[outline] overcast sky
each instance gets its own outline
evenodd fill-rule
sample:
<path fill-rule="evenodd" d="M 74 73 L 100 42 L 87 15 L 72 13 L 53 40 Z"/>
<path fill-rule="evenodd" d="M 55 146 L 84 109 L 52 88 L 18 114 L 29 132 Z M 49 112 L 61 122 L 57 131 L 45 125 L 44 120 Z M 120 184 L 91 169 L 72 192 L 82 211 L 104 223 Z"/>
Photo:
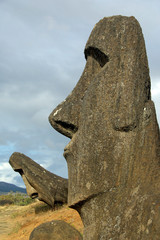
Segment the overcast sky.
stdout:
<path fill-rule="evenodd" d="M 156 104 L 157 116 L 160 123 L 160 13 L 160 0 L 136 0 L 132 1 L 126 0 L 40 0 L 0 0 L 0 109 L 0 181 L 6 181 L 21 186 L 24 184 L 18 174 L 14 172 L 8 163 L 9 157 L 14 151 L 21 152 L 25 154 L 49 170 L 63 177 L 67 177 L 67 167 L 65 159 L 63 157 L 63 149 L 70 140 L 55 131 L 50 125 L 48 121 L 48 117 L 50 113 L 60 102 L 64 100 L 71 91 L 77 82 L 83 70 L 85 64 L 84 53 L 83 54 L 85 44 L 94 26 L 101 18 L 114 15 L 118 15 L 135 16 L 141 25 L 145 39 L 149 63 L 152 88 L 152 98 Z"/>

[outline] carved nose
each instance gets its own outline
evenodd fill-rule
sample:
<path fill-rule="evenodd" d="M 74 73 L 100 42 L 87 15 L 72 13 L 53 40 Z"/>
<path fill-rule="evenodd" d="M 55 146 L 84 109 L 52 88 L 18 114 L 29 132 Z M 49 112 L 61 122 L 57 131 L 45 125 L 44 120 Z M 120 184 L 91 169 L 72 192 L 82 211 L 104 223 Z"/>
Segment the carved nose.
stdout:
<path fill-rule="evenodd" d="M 33 193 L 29 196 L 33 199 L 38 198 L 38 193 L 36 192 Z"/>
<path fill-rule="evenodd" d="M 21 175 L 23 180 L 26 187 L 27 194 L 32 198 L 34 198 L 38 196 L 38 194 L 36 190 L 32 187 L 28 181 L 28 180 L 24 174 Z"/>
<path fill-rule="evenodd" d="M 96 73 L 98 73 L 103 65 L 104 67 L 104 62 L 100 61 L 100 64 L 98 60 L 100 56 L 104 54 L 99 51 L 92 48 L 91 48 L 84 54 L 86 54 L 87 62 L 81 77 L 79 81 L 72 92 L 66 99 L 65 101 L 64 101 L 56 107 L 50 115 L 49 117 L 49 121 L 53 128 L 64 135 L 70 138 L 72 138 L 74 133 L 78 130 L 79 124 L 79 119 L 84 96 L 90 83 L 94 77 Z M 104 55 L 102 58 L 104 59 Z M 105 61 L 107 61 L 106 58 Z"/>
<path fill-rule="evenodd" d="M 32 198 L 33 199 L 38 197 L 38 193 L 32 186 L 27 184 L 26 187 L 26 189 L 28 196 Z"/>
<path fill-rule="evenodd" d="M 72 96 L 72 94 L 68 96 L 67 99 L 57 106 L 50 115 L 49 117 L 49 121 L 53 128 L 62 134 L 70 138 L 72 138 L 73 134 L 78 130 L 79 110 L 80 107 L 78 101 L 77 96 L 75 100 L 75 98 L 74 93 Z"/>

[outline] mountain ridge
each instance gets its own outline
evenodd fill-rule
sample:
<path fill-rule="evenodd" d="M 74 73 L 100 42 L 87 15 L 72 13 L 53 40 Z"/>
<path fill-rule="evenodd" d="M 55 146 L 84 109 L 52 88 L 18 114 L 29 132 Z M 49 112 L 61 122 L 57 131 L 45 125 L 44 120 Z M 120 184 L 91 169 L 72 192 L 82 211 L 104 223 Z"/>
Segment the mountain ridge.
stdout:
<path fill-rule="evenodd" d="M 3 194 L 4 194 L 8 193 L 12 191 L 13 192 L 17 192 L 26 193 L 26 189 L 24 188 L 19 187 L 13 184 L 4 182 L 2 181 L 0 181 L 0 195 Z"/>

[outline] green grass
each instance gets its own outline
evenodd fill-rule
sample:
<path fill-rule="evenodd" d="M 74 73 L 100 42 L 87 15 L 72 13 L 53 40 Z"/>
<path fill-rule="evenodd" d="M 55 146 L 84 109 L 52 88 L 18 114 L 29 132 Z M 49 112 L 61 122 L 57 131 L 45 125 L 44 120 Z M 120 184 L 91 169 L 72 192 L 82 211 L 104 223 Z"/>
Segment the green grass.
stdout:
<path fill-rule="evenodd" d="M 11 192 L 6 195 L 0 195 L 0 205 L 15 204 L 13 205 L 24 206 L 34 202 L 34 200 L 27 196 L 27 194 L 17 192 L 15 193 Z"/>

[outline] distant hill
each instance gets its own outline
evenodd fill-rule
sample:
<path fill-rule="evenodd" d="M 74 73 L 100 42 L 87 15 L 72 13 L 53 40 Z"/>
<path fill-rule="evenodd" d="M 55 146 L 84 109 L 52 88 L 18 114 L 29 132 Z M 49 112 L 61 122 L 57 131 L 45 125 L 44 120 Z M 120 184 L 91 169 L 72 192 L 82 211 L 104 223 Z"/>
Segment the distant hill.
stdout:
<path fill-rule="evenodd" d="M 13 192 L 17 192 L 26 193 L 26 189 L 24 188 L 19 187 L 13 184 L 8 183 L 4 182 L 0 182 L 0 195 L 3 194 L 5 194 L 11 191 Z"/>

